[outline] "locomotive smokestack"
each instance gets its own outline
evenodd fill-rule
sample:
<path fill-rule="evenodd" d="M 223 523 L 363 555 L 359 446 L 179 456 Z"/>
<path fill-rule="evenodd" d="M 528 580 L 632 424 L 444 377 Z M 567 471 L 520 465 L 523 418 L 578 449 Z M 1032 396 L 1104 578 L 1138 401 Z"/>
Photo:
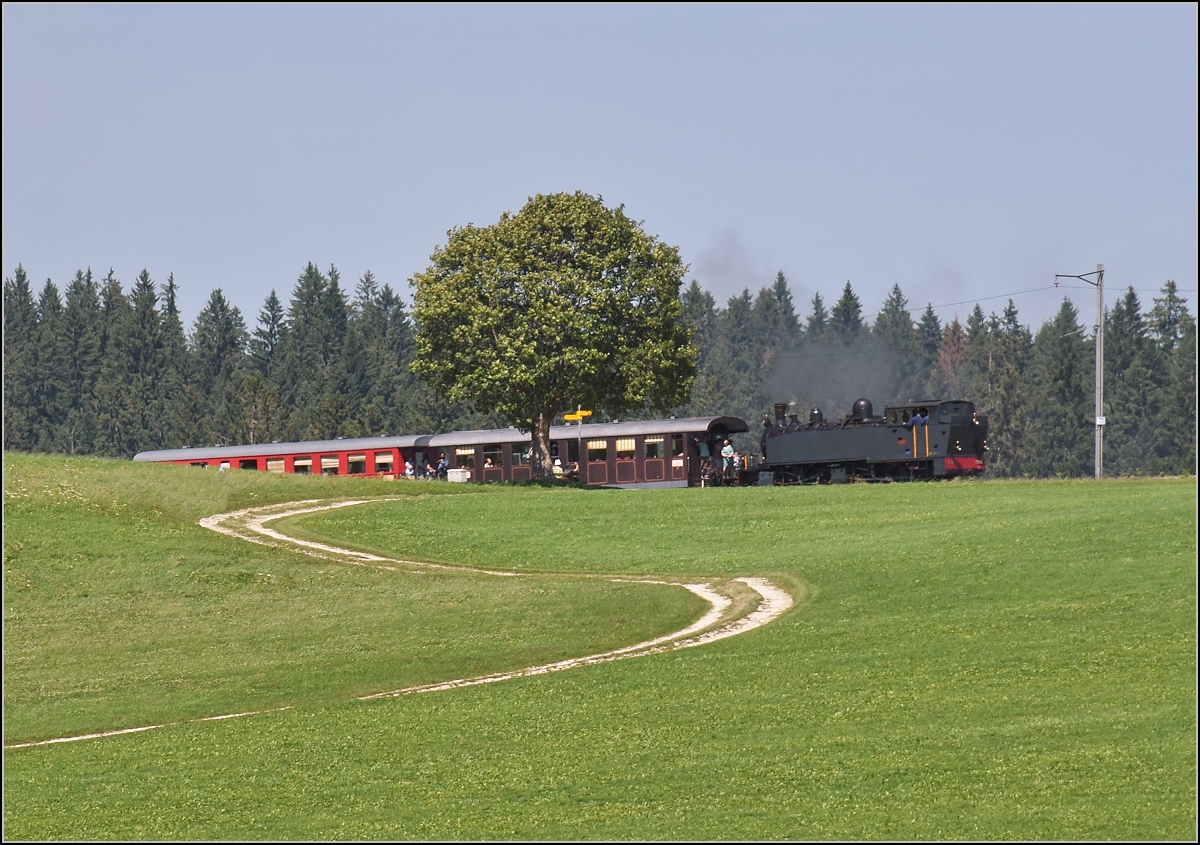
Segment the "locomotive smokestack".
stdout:
<path fill-rule="evenodd" d="M 777 422 L 782 424 L 784 422 L 788 405 L 787 403 L 775 403 L 774 406 L 775 418 Z"/>
<path fill-rule="evenodd" d="M 822 410 L 818 408 L 811 408 L 809 414 L 809 420 L 810 424 L 816 424 L 824 422 L 824 418 Z"/>

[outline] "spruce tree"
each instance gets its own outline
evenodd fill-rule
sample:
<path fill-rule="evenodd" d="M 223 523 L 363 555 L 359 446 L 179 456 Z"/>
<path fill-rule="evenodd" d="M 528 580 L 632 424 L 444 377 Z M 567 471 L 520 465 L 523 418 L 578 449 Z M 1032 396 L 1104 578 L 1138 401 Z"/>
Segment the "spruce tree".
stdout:
<path fill-rule="evenodd" d="M 337 377 L 343 351 L 346 327 L 346 307 L 344 295 L 340 289 L 336 270 L 328 277 L 310 262 L 298 280 L 289 306 L 286 330 L 282 335 L 278 355 L 279 362 L 278 381 L 281 397 L 289 412 L 287 427 L 290 436 L 301 437 L 305 431 L 314 430 L 314 421 L 325 396 L 336 389 Z"/>
<path fill-rule="evenodd" d="M 754 320 L 763 345 L 769 349 L 782 350 L 792 349 L 799 344 L 801 337 L 799 321 L 795 312 L 792 298 L 786 278 L 780 270 L 771 287 L 761 289 L 754 303 Z"/>
<path fill-rule="evenodd" d="M 1020 324 L 1016 307 L 1010 298 L 994 332 L 990 365 L 991 388 L 988 401 L 977 407 L 977 412 L 987 415 L 989 424 L 988 452 L 988 472 L 1000 478 L 1020 475 L 1024 472 L 1023 457 L 1025 453 L 1030 409 L 1027 375 L 1032 345 L 1032 336 L 1028 328 Z"/>
<path fill-rule="evenodd" d="M 965 328 L 965 349 L 958 381 L 959 396 L 954 397 L 971 401 L 981 406 L 990 406 L 992 402 L 992 372 L 994 364 L 994 351 L 992 326 L 998 323 L 998 319 L 994 317 L 990 324 L 980 305 L 976 303 L 969 316 Z"/>
<path fill-rule="evenodd" d="M 800 343 L 799 322 L 795 313 L 786 279 L 780 270 L 771 288 L 762 288 L 754 301 L 751 314 L 752 328 L 752 343 L 758 350 L 756 372 L 753 377 L 759 386 L 757 390 L 760 402 L 769 403 L 771 399 L 765 395 L 768 390 L 764 385 L 771 377 L 782 356 L 789 357 Z"/>
<path fill-rule="evenodd" d="M 402 299 L 387 285 L 380 287 L 369 270 L 359 281 L 350 310 L 351 318 L 347 327 L 345 353 L 345 382 L 351 411 L 344 432 L 347 436 L 439 431 L 446 427 L 469 427 L 482 417 L 464 406 L 451 407 L 427 385 L 411 372 L 414 349 L 412 324 Z"/>
<path fill-rule="evenodd" d="M 190 361 L 185 332 L 177 303 L 178 288 L 172 273 L 162 287 L 160 323 L 162 367 L 160 375 L 160 394 L 157 401 L 156 419 L 152 421 L 152 431 L 159 448 L 176 448 L 192 444 L 191 438 L 193 421 L 198 410 L 189 403 L 188 383 L 190 376 Z"/>
<path fill-rule="evenodd" d="M 286 326 L 285 313 L 276 291 L 272 289 L 259 313 L 258 324 L 249 340 L 251 361 L 267 381 L 274 380 L 277 363 L 277 356 Z"/>
<path fill-rule="evenodd" d="M 245 325 L 239 309 L 229 304 L 218 287 L 212 291 L 208 300 L 195 321 L 191 339 L 194 380 L 198 393 L 206 404 L 204 440 L 215 443 L 232 443 L 242 439 L 239 423 L 241 399 L 231 386 L 234 374 L 244 363 L 247 335 Z"/>
<path fill-rule="evenodd" d="M 67 353 L 67 362 L 65 388 L 66 421 L 56 435 L 55 448 L 68 454 L 89 454 L 93 451 L 98 431 L 98 419 L 96 391 L 102 366 L 102 347 L 104 340 L 104 318 L 98 287 L 90 269 L 78 272 L 66 288 L 66 303 L 63 315 L 63 332 Z"/>
<path fill-rule="evenodd" d="M 914 392 L 921 395 L 921 398 L 934 398 L 930 385 L 937 362 L 938 351 L 942 340 L 943 329 L 940 320 L 936 315 L 931 304 L 928 304 L 917 326 L 917 336 L 919 347 L 918 386 L 914 388 Z"/>
<path fill-rule="evenodd" d="M 697 367 L 697 379 L 703 369 L 707 357 L 715 341 L 716 323 L 716 310 L 714 298 L 709 292 L 700 288 L 697 281 L 693 279 L 690 284 L 681 294 L 681 319 L 689 332 L 693 343 L 698 350 Z M 695 398 L 696 392 L 694 383 L 692 394 Z"/>
<path fill-rule="evenodd" d="M 1155 433 L 1153 429 L 1162 397 L 1162 356 L 1148 339 L 1139 299 L 1131 286 L 1105 316 L 1104 367 L 1105 390 L 1104 471 L 1106 475 L 1123 475 L 1140 474 L 1155 464 Z"/>
<path fill-rule="evenodd" d="M 3 389 L 4 393 L 4 450 L 29 451 L 36 447 L 37 440 L 36 432 L 42 413 L 38 399 L 38 307 L 34 300 L 26 272 L 22 266 L 18 265 L 12 278 L 5 278 L 4 285 Z"/>
<path fill-rule="evenodd" d="M 1174 280 L 1167 280 L 1164 284 L 1161 297 L 1155 297 L 1154 306 L 1147 316 L 1149 331 L 1159 348 L 1167 352 L 1174 351 L 1183 339 L 1190 316 L 1186 307 L 1186 301 L 1179 296 L 1177 285 Z"/>
<path fill-rule="evenodd" d="M 866 326 L 862 318 L 862 307 L 861 302 L 853 290 L 849 281 L 846 282 L 842 295 L 830 311 L 829 330 L 846 346 L 852 345 L 861 339 L 866 331 Z"/>
<path fill-rule="evenodd" d="M 239 310 L 228 302 L 220 288 L 215 288 L 194 323 L 191 344 L 197 368 L 197 376 L 202 389 L 210 394 L 220 384 L 226 382 L 243 362 L 247 337 L 244 321 Z"/>
<path fill-rule="evenodd" d="M 1196 321 L 1187 309 L 1185 300 L 1180 297 L 1175 281 L 1167 280 L 1147 317 L 1150 339 L 1157 353 L 1155 362 L 1161 366 L 1159 409 L 1153 416 L 1152 429 L 1155 434 L 1154 457 L 1148 471 L 1159 473 L 1196 473 L 1197 432 L 1196 401 Z"/>
<path fill-rule="evenodd" d="M 111 268 L 102 284 L 100 295 L 101 310 L 100 369 L 95 388 L 96 428 L 94 446 L 94 453 L 108 457 L 131 457 L 135 450 L 136 439 L 131 428 L 131 339 L 134 333 L 134 316 L 132 307 Z"/>
<path fill-rule="evenodd" d="M 1070 300 L 1065 298 L 1056 318 L 1045 323 L 1034 338 L 1032 349 L 1030 383 L 1031 402 L 1026 453 L 1023 463 L 1025 472 L 1038 477 L 1084 477 L 1093 474 L 1093 448 L 1094 432 L 1093 409 L 1094 360 L 1078 320 L 1078 313 Z"/>
<path fill-rule="evenodd" d="M 132 288 L 130 298 L 132 310 L 131 334 L 126 338 L 129 354 L 129 415 L 127 424 L 131 448 L 135 451 L 164 447 L 165 442 L 162 424 L 164 420 L 163 395 L 165 367 L 163 329 L 156 286 L 147 270 L 143 268 Z"/>
<path fill-rule="evenodd" d="M 805 327 L 804 336 L 809 343 L 815 343 L 823 339 L 829 324 L 829 315 L 825 307 L 820 293 L 815 293 L 811 302 L 811 311 Z"/>
<path fill-rule="evenodd" d="M 717 313 L 713 349 L 707 358 L 704 371 L 697 374 L 697 383 L 693 390 L 694 412 L 702 414 L 727 414 L 753 418 L 763 404 L 760 394 L 759 353 L 753 341 L 752 311 L 753 303 L 747 288 L 739 295 L 730 298 L 726 308 Z"/>
<path fill-rule="evenodd" d="M 909 399 L 920 393 L 924 383 L 926 373 L 922 371 L 922 364 L 917 333 L 907 302 L 899 286 L 894 284 L 873 324 L 871 334 L 878 344 L 885 360 L 891 364 L 891 388 L 887 398 L 898 401 Z"/>

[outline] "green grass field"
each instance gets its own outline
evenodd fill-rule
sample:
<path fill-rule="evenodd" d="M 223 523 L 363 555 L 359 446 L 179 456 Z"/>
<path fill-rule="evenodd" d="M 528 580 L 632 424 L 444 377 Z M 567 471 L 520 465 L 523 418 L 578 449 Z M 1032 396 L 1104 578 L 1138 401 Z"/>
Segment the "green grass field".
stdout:
<path fill-rule="evenodd" d="M 143 733 L 5 751 L 4 836 L 12 839 L 1192 839 L 1196 830 L 1196 479 L 1012 482 L 642 491 L 486 487 L 210 472 L 108 461 L 5 455 L 5 744 L 283 706 L 291 709 L 224 721 L 186 722 Z M 355 696 L 423 682 L 477 675 L 606 650 L 676 629 L 703 613 L 704 604 L 685 590 L 587 577 L 618 574 L 669 578 L 762 575 L 805 599 L 770 626 L 705 646 L 482 686 L 363 702 Z M 399 494 L 415 496 L 278 522 L 287 533 L 416 559 L 529 573 L 526 578 L 366 570 L 220 536 L 196 526 L 202 516 L 276 501 Z"/>

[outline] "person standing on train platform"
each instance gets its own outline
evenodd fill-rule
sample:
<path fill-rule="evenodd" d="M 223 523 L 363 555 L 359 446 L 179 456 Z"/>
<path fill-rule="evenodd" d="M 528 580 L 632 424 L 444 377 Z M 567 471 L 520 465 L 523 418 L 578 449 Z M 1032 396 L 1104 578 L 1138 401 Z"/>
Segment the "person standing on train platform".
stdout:
<path fill-rule="evenodd" d="M 443 451 L 440 455 L 436 470 L 436 475 L 439 480 L 447 480 L 448 476 L 449 463 L 445 453 Z"/>
<path fill-rule="evenodd" d="M 727 479 L 731 477 L 731 472 L 733 464 L 733 460 L 734 450 L 729 440 L 726 439 L 721 450 L 723 476 Z"/>
<path fill-rule="evenodd" d="M 702 476 L 711 466 L 711 450 L 707 439 L 695 436 L 694 441 L 698 458 L 697 465 Z"/>

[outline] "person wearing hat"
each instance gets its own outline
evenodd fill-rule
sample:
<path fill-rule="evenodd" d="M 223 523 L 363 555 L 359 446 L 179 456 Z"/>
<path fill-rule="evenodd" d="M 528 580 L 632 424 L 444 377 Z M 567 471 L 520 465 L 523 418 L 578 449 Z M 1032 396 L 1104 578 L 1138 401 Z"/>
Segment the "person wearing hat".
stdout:
<path fill-rule="evenodd" d="M 556 479 L 561 479 L 563 475 L 563 471 L 560 459 L 556 457 L 553 462 L 553 474 Z"/>

